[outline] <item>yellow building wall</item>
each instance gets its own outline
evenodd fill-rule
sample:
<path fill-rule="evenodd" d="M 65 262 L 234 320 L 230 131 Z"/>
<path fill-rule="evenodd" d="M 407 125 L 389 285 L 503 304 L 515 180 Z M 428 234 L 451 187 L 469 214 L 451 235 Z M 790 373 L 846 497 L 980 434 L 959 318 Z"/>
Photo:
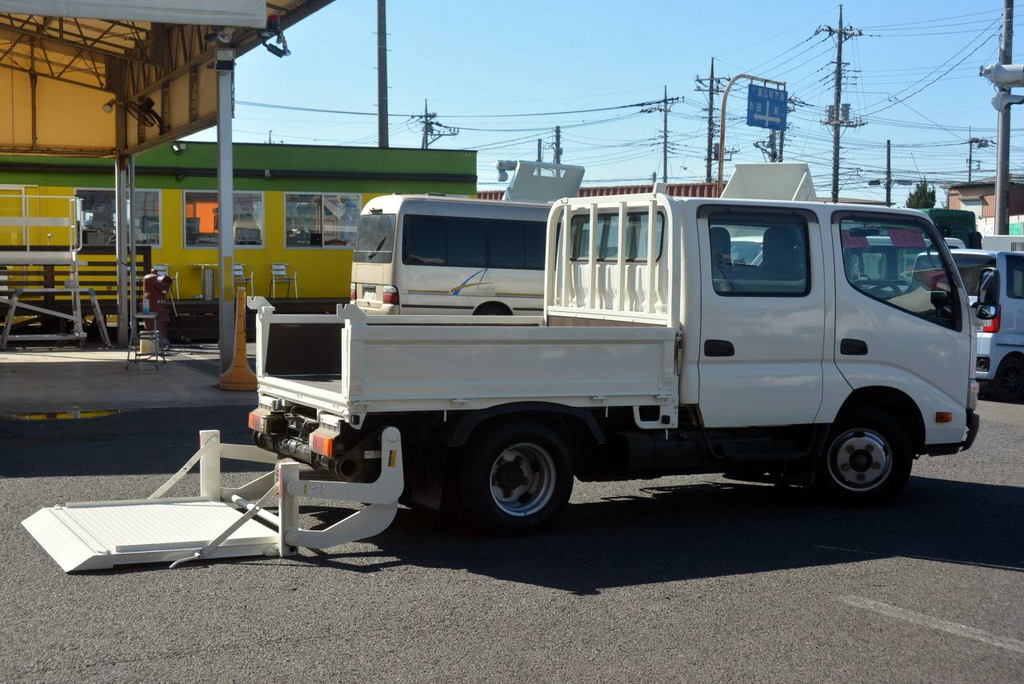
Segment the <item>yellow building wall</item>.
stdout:
<path fill-rule="evenodd" d="M 304 298 L 343 298 L 348 297 L 352 266 L 352 250 L 316 247 L 286 247 L 285 242 L 285 191 L 263 191 L 264 244 L 260 246 L 235 246 L 234 257 L 236 263 L 243 264 L 245 273 L 252 273 L 253 285 L 250 294 L 270 296 L 272 263 L 285 263 L 298 277 L 299 295 Z M 167 265 L 168 272 L 177 282 L 177 296 L 183 299 L 198 298 L 202 291 L 202 264 L 215 265 L 219 262 L 217 249 L 184 246 L 184 190 L 164 189 L 160 191 L 160 246 L 152 248 L 151 263 Z M 69 198 L 74 197 L 77 188 L 61 186 L 25 186 L 25 195 L 41 199 L 29 199 L 29 217 L 69 217 Z M 32 245 L 66 245 L 69 231 L 57 228 L 32 226 L 29 230 Z M 19 216 L 21 212 L 21 191 L 0 189 L 0 216 Z M 19 246 L 23 244 L 23 228 L 15 226 L 0 226 L 0 246 Z M 361 206 L 381 194 L 363 193 L 361 199 Z M 285 289 L 277 287 L 277 297 L 285 297 Z M 296 296 L 294 286 L 290 296 Z"/>
<path fill-rule="evenodd" d="M 263 206 L 264 245 L 260 246 L 234 246 L 234 263 L 244 265 L 244 272 L 253 278 L 252 294 L 270 297 L 272 263 L 285 263 L 298 277 L 298 291 L 302 298 L 344 298 L 348 296 L 351 279 L 352 251 L 348 250 L 317 247 L 285 247 L 284 191 L 263 191 Z M 161 245 L 152 249 L 153 264 L 166 264 L 171 277 L 177 274 L 178 296 L 183 299 L 199 297 L 202 290 L 202 264 L 215 265 L 219 262 L 216 248 L 184 247 L 184 190 L 161 190 Z M 362 205 L 377 195 L 363 194 L 361 198 Z M 285 290 L 279 285 L 276 295 L 284 298 Z M 290 296 L 296 296 L 294 286 Z"/>

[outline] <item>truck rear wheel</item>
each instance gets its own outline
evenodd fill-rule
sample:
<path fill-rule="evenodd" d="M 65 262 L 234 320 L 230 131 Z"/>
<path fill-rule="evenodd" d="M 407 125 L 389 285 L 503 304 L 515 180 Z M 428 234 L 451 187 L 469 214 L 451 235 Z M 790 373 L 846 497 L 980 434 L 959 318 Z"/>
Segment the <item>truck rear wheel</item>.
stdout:
<path fill-rule="evenodd" d="M 910 475 L 913 459 L 913 452 L 910 440 L 904 428 L 892 416 L 878 409 L 862 407 L 839 418 L 831 429 L 825 451 L 816 467 L 815 484 L 816 491 L 825 498 L 846 503 L 865 504 L 882 502 L 892 497 L 904 487 Z"/>
<path fill-rule="evenodd" d="M 568 450 L 559 435 L 545 425 L 531 421 L 517 421 L 488 428 L 466 448 L 459 465 L 458 479 L 460 498 L 465 511 L 479 528 L 499 535 L 510 536 L 529 533 L 550 522 L 568 501 L 573 485 L 573 470 Z"/>

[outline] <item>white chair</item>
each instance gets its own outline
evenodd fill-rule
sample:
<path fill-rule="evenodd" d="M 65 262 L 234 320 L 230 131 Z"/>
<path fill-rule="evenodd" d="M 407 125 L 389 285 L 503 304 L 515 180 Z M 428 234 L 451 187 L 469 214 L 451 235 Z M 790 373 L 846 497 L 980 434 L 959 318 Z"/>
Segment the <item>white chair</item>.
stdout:
<path fill-rule="evenodd" d="M 242 286 L 246 288 L 247 293 L 254 293 L 253 285 L 254 279 L 251 270 L 246 276 L 245 265 L 240 263 L 235 263 L 233 270 L 233 282 L 235 287 Z"/>
<path fill-rule="evenodd" d="M 299 298 L 299 290 L 297 278 L 297 274 L 294 270 L 289 274 L 288 265 L 283 263 L 275 263 L 271 265 L 271 298 L 276 298 L 276 285 L 281 284 L 286 285 L 286 298 L 290 293 L 290 289 L 293 283 L 295 287 L 295 297 Z"/>
<path fill-rule="evenodd" d="M 172 275 L 169 274 L 169 266 L 166 264 L 154 264 L 153 269 L 158 275 L 172 278 L 174 294 L 174 299 L 180 299 L 180 291 L 177 271 Z"/>

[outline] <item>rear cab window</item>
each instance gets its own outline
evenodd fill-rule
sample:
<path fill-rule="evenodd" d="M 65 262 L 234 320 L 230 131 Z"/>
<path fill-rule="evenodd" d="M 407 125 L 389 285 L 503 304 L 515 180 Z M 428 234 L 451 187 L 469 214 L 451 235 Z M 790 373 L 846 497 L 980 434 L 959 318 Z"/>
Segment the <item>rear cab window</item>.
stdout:
<path fill-rule="evenodd" d="M 707 213 L 712 281 L 715 292 L 721 296 L 741 296 L 803 297 L 810 292 L 810 268 L 807 220 L 802 215 L 732 209 L 713 209 Z"/>
<path fill-rule="evenodd" d="M 625 257 L 626 262 L 648 262 L 648 231 L 649 213 L 633 211 L 626 214 Z M 598 228 L 596 237 L 597 261 L 617 261 L 619 242 L 619 213 L 615 212 L 600 212 L 597 217 Z M 572 217 L 570 237 L 571 245 L 571 260 L 576 261 L 589 261 L 590 251 L 590 214 L 577 214 Z M 655 261 L 660 259 L 663 247 L 664 221 L 664 214 L 656 213 L 654 238 L 655 252 Z"/>

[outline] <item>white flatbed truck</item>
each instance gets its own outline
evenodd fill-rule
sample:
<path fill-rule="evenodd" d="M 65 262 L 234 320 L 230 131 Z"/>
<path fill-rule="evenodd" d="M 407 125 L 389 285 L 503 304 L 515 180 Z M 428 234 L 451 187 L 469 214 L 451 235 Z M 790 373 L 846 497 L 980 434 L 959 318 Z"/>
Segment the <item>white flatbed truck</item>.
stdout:
<path fill-rule="evenodd" d="M 215 557 L 233 552 L 292 554 L 297 546 L 325 547 L 376 534 L 389 524 L 400 499 L 413 506 L 452 507 L 484 529 L 500 534 L 526 533 L 548 523 L 567 504 L 574 480 L 620 480 L 702 472 L 805 486 L 834 499 L 863 504 L 888 499 L 905 485 L 915 458 L 967 450 L 977 434 L 974 324 L 992 311 L 970 307 L 948 249 L 932 223 L 918 212 L 805 202 L 688 198 L 652 194 L 559 200 L 548 219 L 544 314 L 539 317 L 368 316 L 351 304 L 332 315 L 278 315 L 262 297 L 249 299 L 257 314 L 258 405 L 248 418 L 256 446 L 223 446 L 193 458 L 203 461 L 201 504 L 234 511 L 237 528 L 202 542 L 199 534 L 145 558 L 105 547 L 102 564 Z M 298 526 L 298 501 L 313 496 L 372 504 L 325 531 L 305 531 Z M 277 462 L 276 471 L 237 491 L 218 483 L 219 455 Z M 53 509 L 43 509 L 25 523 L 56 558 L 35 516 L 52 526 Z M 267 527 L 268 535 L 249 544 L 234 540 L 248 522 Z M 61 562 L 66 570 L 98 567 L 95 553 L 81 563 Z M 750 242 L 760 243 L 760 253 L 751 258 Z"/>

